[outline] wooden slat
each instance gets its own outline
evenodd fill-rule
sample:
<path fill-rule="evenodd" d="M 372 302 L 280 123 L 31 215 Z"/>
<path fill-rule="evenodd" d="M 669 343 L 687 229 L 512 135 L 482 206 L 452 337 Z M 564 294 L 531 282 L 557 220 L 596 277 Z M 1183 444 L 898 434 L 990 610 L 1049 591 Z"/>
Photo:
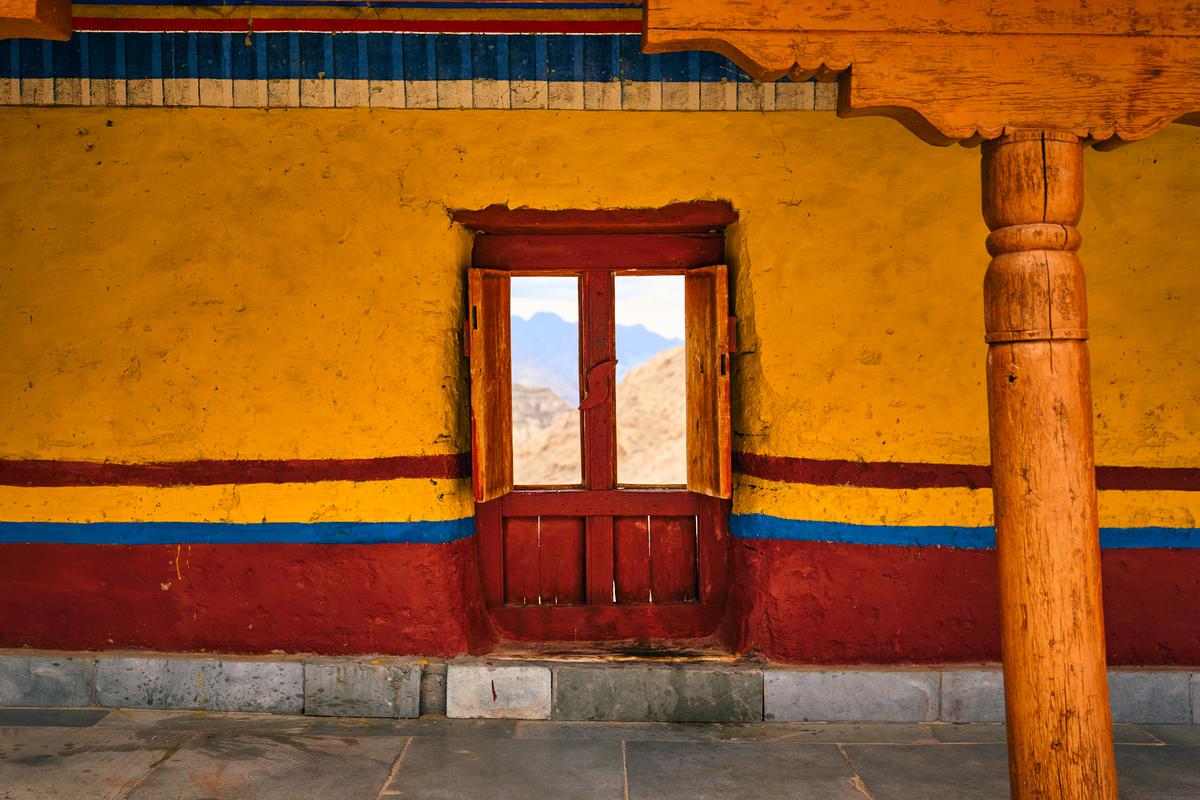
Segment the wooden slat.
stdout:
<path fill-rule="evenodd" d="M 614 579 L 614 533 L 613 518 L 607 515 L 587 517 L 586 528 L 586 552 L 585 559 L 587 603 L 593 605 L 610 605 L 615 602 Z"/>
<path fill-rule="evenodd" d="M 539 578 L 540 596 L 542 604 L 563 605 L 583 604 L 585 598 L 584 555 L 584 519 L 580 517 L 541 516 L 538 548 L 539 556 Z"/>
<path fill-rule="evenodd" d="M 469 275 L 468 329 L 470 340 L 470 356 L 473 489 L 476 502 L 492 500 L 510 491 L 513 485 L 510 306 L 509 275 L 502 271 L 471 269 Z"/>
<path fill-rule="evenodd" d="M 504 545 L 503 522 L 499 500 L 476 504 L 476 538 L 480 561 L 480 570 L 483 593 L 487 606 L 494 607 L 504 604 Z"/>
<path fill-rule="evenodd" d="M 688 487 L 691 491 L 715 497 L 731 497 L 732 473 L 730 429 L 730 388 L 728 354 L 728 292 L 726 267 L 720 265 L 688 271 L 685 276 L 687 419 Z"/>
<path fill-rule="evenodd" d="M 504 519 L 504 594 L 506 605 L 537 605 L 539 596 L 538 521 L 536 517 Z"/>
<path fill-rule="evenodd" d="M 653 600 L 656 604 L 690 602 L 697 600 L 697 553 L 696 518 L 692 516 L 679 516 L 659 517 L 651 516 L 650 521 L 650 584 Z"/>
<path fill-rule="evenodd" d="M 650 553 L 647 520 L 646 516 L 632 517 L 615 517 L 614 522 L 614 568 L 617 603 L 647 603 L 651 601 L 650 588 Z"/>
<path fill-rule="evenodd" d="M 681 269 L 716 264 L 724 259 L 724 237 L 720 234 L 674 234 L 544 235 L 518 234 L 514 235 L 480 235 L 474 239 L 472 260 L 475 266 L 504 269 L 524 269 L 539 268 L 579 270 L 656 268 Z"/>
<path fill-rule="evenodd" d="M 721 620 L 724 609 L 718 605 L 687 604 L 655 605 L 630 606 L 565 606 L 509 607 L 492 609 L 492 618 L 501 634 L 507 638 L 526 641 L 593 641 L 623 639 L 670 638 L 675 639 L 700 638 L 712 634 Z"/>
<path fill-rule="evenodd" d="M 621 490 L 518 490 L 504 496 L 500 501 L 505 515 L 512 516 L 528 516 L 540 514 L 571 515 L 655 515 L 674 516 L 699 514 L 702 505 L 700 497 L 688 491 L 619 489 Z"/>
<path fill-rule="evenodd" d="M 697 563 L 699 583 L 699 598 L 701 603 L 721 603 L 725 600 L 728 582 L 729 537 L 728 524 L 731 502 L 723 499 L 704 497 L 702 501 L 702 510 L 698 518 L 699 529 Z"/>

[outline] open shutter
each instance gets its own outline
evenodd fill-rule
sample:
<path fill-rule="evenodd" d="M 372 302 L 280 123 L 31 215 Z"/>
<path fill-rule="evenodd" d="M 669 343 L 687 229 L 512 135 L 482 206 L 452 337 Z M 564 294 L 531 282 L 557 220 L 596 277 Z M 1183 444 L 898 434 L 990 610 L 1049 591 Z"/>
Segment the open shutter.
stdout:
<path fill-rule="evenodd" d="M 685 274 L 687 431 L 688 490 L 714 497 L 727 498 L 731 496 L 732 475 L 730 422 L 729 331 L 727 268 L 723 265 L 691 269 Z"/>
<path fill-rule="evenodd" d="M 473 485 L 474 499 L 478 502 L 493 500 L 511 491 L 513 482 L 512 401 L 510 314 L 510 277 L 507 271 L 470 269 L 467 332 L 469 339 Z"/>

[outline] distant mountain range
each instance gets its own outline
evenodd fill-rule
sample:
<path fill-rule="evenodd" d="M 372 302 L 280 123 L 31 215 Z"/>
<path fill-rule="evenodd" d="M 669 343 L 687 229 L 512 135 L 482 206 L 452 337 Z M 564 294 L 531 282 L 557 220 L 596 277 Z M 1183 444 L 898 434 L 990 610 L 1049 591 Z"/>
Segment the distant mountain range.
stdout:
<path fill-rule="evenodd" d="M 524 386 L 548 388 L 573 407 L 578 405 L 578 325 L 549 312 L 538 312 L 528 320 L 515 316 L 511 317 L 513 368 L 513 382 Z M 628 372 L 644 364 L 660 352 L 683 344 L 682 340 L 663 337 L 640 325 L 617 325 L 616 330 L 617 356 L 617 380 L 621 381 Z"/>

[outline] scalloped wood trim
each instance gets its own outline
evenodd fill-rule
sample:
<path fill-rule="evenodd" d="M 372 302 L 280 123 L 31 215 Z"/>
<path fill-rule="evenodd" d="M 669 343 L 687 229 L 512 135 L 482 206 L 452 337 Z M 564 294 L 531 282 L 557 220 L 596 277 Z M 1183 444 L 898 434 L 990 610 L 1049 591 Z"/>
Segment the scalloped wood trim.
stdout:
<path fill-rule="evenodd" d="M 1056 15 L 1035 16 L 1023 0 L 993 0 L 989 3 L 953 4 L 953 20 L 928 18 L 920 1 L 878 3 L 874 9 L 846 0 L 818 4 L 783 0 L 750 0 L 734 5 L 714 0 L 647 0 L 643 49 L 649 53 L 702 49 L 722 53 L 758 79 L 837 79 L 841 85 L 839 112 L 842 116 L 877 115 L 896 119 L 926 141 L 941 145 L 957 142 L 972 144 L 1018 129 L 1058 130 L 1107 146 L 1147 137 L 1171 122 L 1200 112 L 1200 16 L 1184 8 L 1188 0 L 1097 0 L 1106 8 L 1083 14 L 1076 3 L 1050 0 L 1050 4 L 1063 6 Z"/>
<path fill-rule="evenodd" d="M 47 39 L 64 41 L 69 39 L 73 30 L 72 13 L 70 0 L 0 0 L 0 38 L 20 38 Z"/>

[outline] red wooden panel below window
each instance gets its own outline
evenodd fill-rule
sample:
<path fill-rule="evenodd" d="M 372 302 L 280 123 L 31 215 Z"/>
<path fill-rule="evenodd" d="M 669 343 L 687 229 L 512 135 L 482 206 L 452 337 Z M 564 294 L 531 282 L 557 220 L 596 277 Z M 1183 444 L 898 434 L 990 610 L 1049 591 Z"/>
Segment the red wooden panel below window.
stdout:
<path fill-rule="evenodd" d="M 574 641 L 665 638 L 700 638 L 712 634 L 720 621 L 724 610 L 721 605 L 687 604 L 649 605 L 643 604 L 626 606 L 557 606 L 505 607 L 492 610 L 492 617 L 502 635 L 507 638 L 526 641 Z"/>
<path fill-rule="evenodd" d="M 686 516 L 682 517 L 650 517 L 650 574 L 652 595 L 654 603 L 670 603 L 689 602 L 697 600 L 696 517 Z"/>
<path fill-rule="evenodd" d="M 617 603 L 650 603 L 650 552 L 647 516 L 632 517 L 615 517 L 614 522 L 615 576 Z"/>
<path fill-rule="evenodd" d="M 544 516 L 540 518 L 539 549 L 539 582 L 541 603 L 556 605 L 582 604 L 585 598 L 584 559 L 584 519 L 580 517 L 564 517 Z"/>
<path fill-rule="evenodd" d="M 505 603 L 511 605 L 537 605 L 539 596 L 538 565 L 538 519 L 533 517 L 504 518 L 504 559 Z"/>

